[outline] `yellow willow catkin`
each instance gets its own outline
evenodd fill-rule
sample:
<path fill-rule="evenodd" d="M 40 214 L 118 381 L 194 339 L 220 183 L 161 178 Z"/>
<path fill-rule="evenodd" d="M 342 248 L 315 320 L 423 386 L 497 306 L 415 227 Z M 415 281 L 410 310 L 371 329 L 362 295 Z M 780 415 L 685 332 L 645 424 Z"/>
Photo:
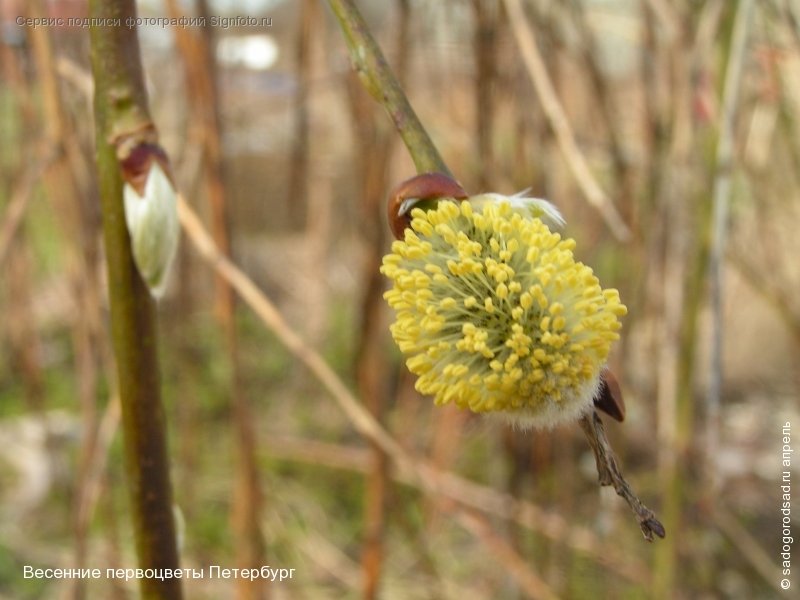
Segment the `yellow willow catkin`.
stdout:
<path fill-rule="evenodd" d="M 525 217 L 505 202 L 489 203 L 477 209 L 468 201 L 457 203 L 447 201 L 428 211 L 414 209 L 404 240 L 394 242 L 391 254 L 384 257 L 381 270 L 394 284 L 384 296 L 397 315 L 390 329 L 412 372 L 419 376 L 415 386 L 421 393 L 432 395 L 437 404 L 453 403 L 476 412 L 500 412 L 522 426 L 548 427 L 577 418 L 589 409 L 598 386 L 600 372 L 621 326 L 618 318 L 628 312 L 615 289 L 603 290 L 591 269 L 573 258 L 575 242 L 550 231 L 540 219 Z"/>

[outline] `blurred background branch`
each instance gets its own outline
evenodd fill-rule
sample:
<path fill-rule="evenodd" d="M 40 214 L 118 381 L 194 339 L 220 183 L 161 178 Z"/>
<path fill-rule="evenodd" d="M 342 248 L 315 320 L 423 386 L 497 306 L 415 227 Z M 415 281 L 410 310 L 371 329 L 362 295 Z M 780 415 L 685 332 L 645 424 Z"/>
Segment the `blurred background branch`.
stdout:
<path fill-rule="evenodd" d="M 538 50 L 533 32 L 529 26 L 520 0 L 503 0 L 509 15 L 509 21 L 524 62 L 535 88 L 543 110 L 554 133 L 560 149 L 573 175 L 589 203 L 597 209 L 618 240 L 625 241 L 630 237 L 630 232 L 608 196 L 603 191 L 588 167 L 587 163 L 576 142 L 572 129 L 549 77 L 542 57 Z"/>

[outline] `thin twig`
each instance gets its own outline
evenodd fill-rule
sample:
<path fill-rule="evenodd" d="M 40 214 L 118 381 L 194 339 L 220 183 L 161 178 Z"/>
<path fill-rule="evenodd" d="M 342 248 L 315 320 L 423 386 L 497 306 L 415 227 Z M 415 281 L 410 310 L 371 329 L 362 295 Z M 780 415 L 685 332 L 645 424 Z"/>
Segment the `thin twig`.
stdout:
<path fill-rule="evenodd" d="M 94 91 L 94 83 L 90 73 L 79 64 L 68 57 L 64 56 L 59 56 L 56 60 L 56 67 L 58 74 L 62 77 L 64 81 L 71 84 L 87 102 L 90 107 Z"/>
<path fill-rule="evenodd" d="M 475 483 L 451 473 L 438 471 L 412 457 L 365 409 L 321 356 L 304 342 L 286 322 L 274 305 L 245 274 L 219 251 L 198 217 L 183 199 L 179 197 L 179 216 L 185 233 L 203 259 L 226 280 L 291 354 L 300 360 L 328 391 L 359 433 L 379 446 L 388 454 L 396 466 L 400 477 L 431 495 L 439 495 L 455 500 L 463 505 L 498 515 L 593 556 L 596 560 L 635 582 L 647 582 L 649 578 L 646 566 L 635 559 L 619 556 L 614 549 L 602 543 L 587 529 L 570 524 L 559 515 L 548 513 L 533 505 Z"/>
<path fill-rule="evenodd" d="M 544 61 L 538 49 L 532 28 L 528 24 L 520 0 L 504 0 L 513 33 L 522 54 L 523 60 L 533 83 L 548 122 L 556 137 L 557 143 L 572 174 L 588 202 L 596 208 L 617 239 L 625 241 L 630 238 L 630 231 L 613 204 L 594 177 L 577 143 L 571 126 L 547 72 Z"/>
<path fill-rule="evenodd" d="M 450 171 L 422 125 L 377 44 L 373 38 L 363 18 L 351 0 L 327 0 L 338 21 L 348 47 L 353 65 L 367 91 L 386 109 L 408 149 L 418 173 L 432 172 L 436 171 L 450 175 Z"/>
<path fill-rule="evenodd" d="M 614 485 L 615 492 L 626 501 L 636 516 L 646 541 L 653 541 L 654 534 L 661 538 L 665 538 L 665 529 L 654 513 L 642 503 L 625 479 L 620 469 L 615 455 L 606 436 L 602 422 L 596 412 L 592 411 L 591 415 L 584 416 L 580 419 L 580 424 L 595 456 L 600 486 Z"/>

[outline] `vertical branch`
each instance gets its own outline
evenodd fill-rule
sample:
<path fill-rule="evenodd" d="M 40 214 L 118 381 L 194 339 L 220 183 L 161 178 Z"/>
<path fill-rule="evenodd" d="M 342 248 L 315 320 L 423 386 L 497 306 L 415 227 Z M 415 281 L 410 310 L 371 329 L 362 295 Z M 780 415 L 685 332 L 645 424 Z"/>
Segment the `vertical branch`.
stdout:
<path fill-rule="evenodd" d="M 308 198 L 309 128 L 309 118 L 308 95 L 310 83 L 311 59 L 311 43 L 313 35 L 312 26 L 316 17 L 317 5 L 316 0 L 302 0 L 301 4 L 295 49 L 297 84 L 293 105 L 294 105 L 293 141 L 289 169 L 289 182 L 287 198 L 289 222 L 294 227 L 299 227 L 303 221 L 303 217 Z"/>
<path fill-rule="evenodd" d="M 666 527 L 674 531 L 680 528 L 683 510 L 683 476 L 681 459 L 686 446 L 679 438 L 691 429 L 691 414 L 679 423 L 687 398 L 683 394 L 690 374 L 680 370 L 684 359 L 682 352 L 695 334 L 688 326 L 693 318 L 695 306 L 686 286 L 691 282 L 692 239 L 690 191 L 684 166 L 689 158 L 680 154 L 687 146 L 675 144 L 680 118 L 687 115 L 678 105 L 686 100 L 679 91 L 689 74 L 681 70 L 687 66 L 681 59 L 683 37 L 678 35 L 682 28 L 669 29 L 648 4 L 643 7 L 647 45 L 644 55 L 644 83 L 648 110 L 651 148 L 649 194 L 654 200 L 652 213 L 642 217 L 642 228 L 655 232 L 651 240 L 646 294 L 654 304 L 658 326 L 654 333 L 654 352 L 657 358 L 656 381 L 658 471 L 663 500 L 663 511 Z M 670 536 L 656 549 L 653 594 L 654 598 L 668 598 L 673 594 L 679 547 L 675 536 Z M 662 227 L 663 222 L 669 222 L 671 227 Z"/>
<path fill-rule="evenodd" d="M 172 492 L 169 477 L 165 416 L 161 400 L 157 345 L 156 306 L 134 263 L 123 208 L 123 182 L 119 162 L 138 144 L 156 142 L 155 128 L 149 116 L 136 30 L 123 26 L 94 26 L 90 30 L 92 67 L 95 83 L 96 150 L 110 301 L 112 338 L 117 367 L 122 412 L 123 440 L 128 487 L 139 566 L 144 569 L 175 569 L 179 565 L 172 505 Z M 136 15 L 134 0 L 91 0 L 90 15 L 95 22 L 121 22 Z M 178 599 L 183 596 L 178 578 L 140 579 L 141 597 L 148 599 Z"/>
<path fill-rule="evenodd" d="M 495 96 L 494 86 L 497 82 L 497 30 L 501 9 L 498 1 L 472 0 L 473 56 L 475 68 L 474 85 L 475 121 L 475 139 L 477 154 L 477 184 L 480 190 L 490 189 L 493 180 L 494 166 L 493 135 Z M 469 414 L 452 406 L 444 406 L 433 414 L 430 454 L 431 463 L 436 469 L 447 470 L 456 458 L 460 439 Z M 442 498 L 433 497 L 425 505 L 425 523 L 428 530 L 436 530 L 445 516 Z"/>
<path fill-rule="evenodd" d="M 476 70 L 475 81 L 476 131 L 479 171 L 478 182 L 480 189 L 488 189 L 491 184 L 490 174 L 493 170 L 494 155 L 492 142 L 494 110 L 494 87 L 496 80 L 496 66 L 497 34 L 499 6 L 497 1 L 472 0 L 474 34 L 473 39 L 474 54 Z"/>
<path fill-rule="evenodd" d="M 335 205 L 331 202 L 333 171 L 328 160 L 331 156 L 323 152 L 317 152 L 319 144 L 306 144 L 302 152 L 304 156 L 298 169 L 304 179 L 305 199 L 293 198 L 292 203 L 305 202 L 305 212 L 297 217 L 304 217 L 303 244 L 304 251 L 300 253 L 302 268 L 308 277 L 307 292 L 304 304 L 309 316 L 304 322 L 304 329 L 308 339 L 319 343 L 325 338 L 330 319 L 329 282 L 327 266 L 331 248 L 332 225 L 335 220 Z M 308 31 L 307 61 L 304 85 L 308 86 L 306 99 L 307 139 L 312 141 L 316 134 L 313 125 L 317 124 L 326 132 L 330 115 L 329 111 L 314 112 L 311 102 L 312 82 L 324 80 L 327 40 L 319 21 L 322 15 L 317 2 L 306 0 L 304 17 Z"/>
<path fill-rule="evenodd" d="M 73 502 L 75 565 L 82 568 L 88 551 L 87 545 L 88 515 L 82 510 L 88 493 L 90 462 L 95 451 L 98 424 L 97 395 L 100 356 L 107 355 L 101 315 L 100 283 L 97 277 L 99 210 L 93 203 L 94 190 L 87 180 L 89 161 L 84 157 L 66 107 L 56 71 L 56 56 L 49 28 L 32 28 L 29 34 L 42 97 L 43 119 L 46 141 L 54 155 L 53 165 L 44 172 L 43 180 L 48 197 L 57 211 L 63 215 L 60 221 L 70 242 L 65 259 L 70 287 L 79 315 L 71 326 L 77 384 L 77 396 L 80 402 L 83 429 L 77 478 Z M 35 0 L 27 5 L 32 17 L 45 16 L 44 0 Z M 85 583 L 76 579 L 74 590 L 77 598 L 85 594 Z"/>
<path fill-rule="evenodd" d="M 173 462 L 181 467 L 176 472 L 174 484 L 183 497 L 194 497 L 199 480 L 197 474 L 203 437 L 197 429 L 202 426 L 199 407 L 195 401 L 201 381 L 200 372 L 204 367 L 196 361 L 196 337 L 187 322 L 198 306 L 205 303 L 206 293 L 196 293 L 200 280 L 197 276 L 197 263 L 182 243 L 177 250 L 175 269 L 176 291 L 171 303 L 178 318 L 165 324 L 164 330 L 170 337 L 176 356 L 175 369 L 184 374 L 186 383 L 176 390 L 174 423 L 176 432 Z M 203 76 L 195 76 L 193 70 L 206 70 L 206 58 L 198 55 L 195 33 L 184 28 L 173 28 L 174 42 L 181 61 L 185 108 L 189 116 L 185 122 L 184 144 L 178 150 L 181 154 L 174 157 L 176 169 L 176 181 L 185 197 L 200 198 L 204 190 L 208 195 L 205 143 L 204 137 L 208 128 L 206 114 L 197 114 L 197 97 L 204 97 L 200 87 Z M 214 316 L 220 316 L 219 279 L 214 278 Z M 167 0 L 164 7 L 170 17 L 179 16 L 176 0 Z M 186 517 L 192 519 L 194 507 L 187 505 Z"/>
<path fill-rule="evenodd" d="M 0 217 L 0 266 L 3 266 L 12 249 L 12 245 L 17 234 L 21 232 L 26 211 L 34 195 L 36 184 L 55 158 L 56 152 L 45 144 L 37 151 L 31 152 L 20 144 L 21 136 L 32 142 L 37 121 L 30 89 L 20 66 L 20 62 L 9 45 L 2 44 L 0 48 L 0 64 L 5 83 L 11 93 L 13 110 L 4 119 L 18 119 L 21 124 L 21 132 L 14 139 L 6 138 L 0 158 L 0 165 L 11 164 L 10 157 L 13 153 L 17 157 L 15 173 L 2 172 L 2 183 L 7 201 L 3 205 Z"/>
<path fill-rule="evenodd" d="M 382 297 L 384 285 L 379 269 L 385 241 L 382 213 L 375 204 L 374 200 L 382 198 L 387 186 L 388 161 L 390 157 L 391 141 L 376 125 L 374 117 L 365 119 L 364 115 L 372 111 L 360 112 L 358 119 L 371 124 L 372 136 L 365 139 L 361 147 L 362 216 L 370 231 L 368 253 L 364 260 L 361 280 L 364 284 L 360 313 L 363 317 L 360 329 L 356 362 L 356 373 L 359 395 L 372 416 L 382 424 L 386 413 L 387 369 L 384 347 Z M 383 559 L 383 541 L 385 528 L 389 462 L 384 452 L 372 442 L 370 471 L 366 482 L 364 526 L 365 530 L 362 550 L 363 598 L 367 600 L 378 598 Z"/>
<path fill-rule="evenodd" d="M 658 347 L 658 398 L 659 478 L 663 495 L 663 510 L 666 526 L 674 530 L 682 528 L 687 507 L 687 482 L 692 476 L 687 466 L 695 441 L 695 424 L 694 369 L 700 317 L 706 286 L 711 220 L 711 208 L 705 188 L 691 182 L 693 164 L 703 159 L 696 155 L 698 145 L 692 138 L 705 132 L 692 126 L 692 78 L 707 52 L 696 51 L 713 37 L 714 21 L 713 14 L 700 20 L 709 24 L 697 27 L 694 50 L 689 36 L 692 13 L 674 15 L 686 24 L 675 28 L 664 45 L 652 40 L 654 50 L 664 66 L 655 66 L 654 72 L 672 73 L 668 86 L 664 85 L 664 93 L 652 98 L 661 114 L 658 144 L 651 168 L 654 195 L 658 200 L 658 212 L 650 222 L 649 230 L 660 231 L 664 239 L 652 248 L 660 255 L 661 269 L 654 268 L 652 281 L 660 290 L 662 325 L 655 341 Z M 681 548 L 674 536 L 656 550 L 653 598 L 669 598 L 673 596 L 680 567 L 679 558 Z M 658 16 L 648 11 L 647 17 L 652 23 Z M 658 227 L 666 219 L 670 224 L 669 228 Z"/>
<path fill-rule="evenodd" d="M 727 233 L 731 176 L 734 160 L 733 154 L 734 122 L 738 104 L 740 83 L 748 34 L 754 2 L 750 0 L 740 0 L 735 19 L 724 83 L 716 157 L 713 195 L 712 232 L 711 250 L 709 260 L 710 298 L 712 317 L 711 371 L 707 397 L 707 413 L 706 468 L 711 485 L 707 497 L 712 500 L 718 491 L 719 481 L 716 460 L 718 456 L 722 362 L 723 325 L 722 321 L 723 287 L 722 263 L 724 258 Z"/>

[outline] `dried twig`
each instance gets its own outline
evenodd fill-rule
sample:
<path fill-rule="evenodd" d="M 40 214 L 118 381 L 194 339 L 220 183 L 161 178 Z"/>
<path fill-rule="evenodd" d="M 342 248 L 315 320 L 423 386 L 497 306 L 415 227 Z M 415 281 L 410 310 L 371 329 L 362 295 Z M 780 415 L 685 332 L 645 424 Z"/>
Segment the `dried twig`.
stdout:
<path fill-rule="evenodd" d="M 533 31 L 527 22 L 520 0 L 504 0 L 512 30 L 521 51 L 523 60 L 531 78 L 549 124 L 555 134 L 559 147 L 572 174 L 588 202 L 597 209 L 615 236 L 622 241 L 630 238 L 630 231 L 611 201 L 602 189 L 591 172 L 584 157 L 579 148 L 569 121 L 558 98 L 545 66 L 544 61 L 537 47 Z"/>
<path fill-rule="evenodd" d="M 665 529 L 654 513 L 643 504 L 633 491 L 623 476 L 614 453 L 606 436 L 602 422 L 596 412 L 592 411 L 591 415 L 581 417 L 580 424 L 595 456 L 600 486 L 613 485 L 616 493 L 624 499 L 637 517 L 644 536 L 649 541 L 653 541 L 654 534 L 661 538 L 665 538 Z"/>

